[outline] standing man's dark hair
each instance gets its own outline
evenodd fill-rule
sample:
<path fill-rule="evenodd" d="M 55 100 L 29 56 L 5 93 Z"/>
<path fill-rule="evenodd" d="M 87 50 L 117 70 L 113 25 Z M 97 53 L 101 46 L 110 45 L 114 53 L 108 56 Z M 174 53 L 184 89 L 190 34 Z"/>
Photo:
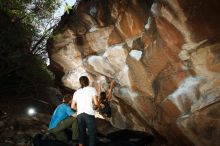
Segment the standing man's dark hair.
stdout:
<path fill-rule="evenodd" d="M 80 83 L 82 88 L 87 87 L 89 84 L 89 80 L 87 76 L 81 76 L 79 79 Z"/>

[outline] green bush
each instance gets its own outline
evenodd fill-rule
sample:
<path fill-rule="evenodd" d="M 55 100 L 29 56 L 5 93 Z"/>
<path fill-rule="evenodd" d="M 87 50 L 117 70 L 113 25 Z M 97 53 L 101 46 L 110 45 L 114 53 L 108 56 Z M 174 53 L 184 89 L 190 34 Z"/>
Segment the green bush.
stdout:
<path fill-rule="evenodd" d="M 41 32 L 44 25 L 48 25 L 47 21 L 49 21 L 54 11 L 59 5 L 59 0 L 43 0 L 39 1 L 33 0 L 0 0 L 0 63 L 0 97 L 5 97 L 9 96 L 14 97 L 26 96 L 30 96 L 41 97 L 47 87 L 53 85 L 53 74 L 48 70 L 46 65 L 42 58 L 45 57 L 40 53 L 45 51 L 44 45 L 48 34 Z M 45 32 L 49 32 L 46 29 Z"/>

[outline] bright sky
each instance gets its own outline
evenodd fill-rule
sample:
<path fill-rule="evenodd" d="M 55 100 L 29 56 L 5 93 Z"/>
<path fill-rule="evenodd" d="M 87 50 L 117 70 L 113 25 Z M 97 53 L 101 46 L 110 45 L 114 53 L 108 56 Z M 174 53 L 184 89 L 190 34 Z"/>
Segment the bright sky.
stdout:
<path fill-rule="evenodd" d="M 61 0 L 62 3 L 60 7 L 55 13 L 55 17 L 60 17 L 64 14 L 64 10 L 65 2 L 70 6 L 73 6 L 76 1 L 77 0 Z"/>

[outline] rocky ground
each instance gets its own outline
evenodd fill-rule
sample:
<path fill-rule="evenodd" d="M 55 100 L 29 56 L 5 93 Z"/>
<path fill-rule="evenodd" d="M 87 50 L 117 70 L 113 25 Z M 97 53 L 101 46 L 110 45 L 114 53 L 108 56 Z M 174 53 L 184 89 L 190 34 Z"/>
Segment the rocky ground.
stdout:
<path fill-rule="evenodd" d="M 0 137 L 0 145 L 3 146 L 31 146 L 32 144 L 32 137 L 37 133 L 45 133 L 47 129 L 48 125 L 47 125 L 50 118 L 50 115 L 42 114 L 37 114 L 36 116 L 20 115 L 9 115 L 6 113 L 2 113 L 0 119 L 0 132 L 1 130 Z"/>
<path fill-rule="evenodd" d="M 47 131 L 53 109 L 52 110 L 51 106 L 38 101 L 36 102 L 30 99 L 26 100 L 21 100 L 23 101 L 17 100 L 12 102 L 8 102 L 6 97 L 3 101 L 1 97 L 0 114 L 0 146 L 36 146 L 38 145 L 33 145 L 33 138 L 37 135 L 44 135 Z M 112 126 L 110 122 L 108 122 L 112 119 L 105 119 L 100 115 L 96 112 L 97 138 L 97 146 L 149 146 L 147 145 L 154 146 L 163 146 L 160 141 L 156 139 L 151 135 L 141 132 L 129 130 L 121 130 Z M 39 146 L 68 146 L 62 143 L 52 141 L 43 141 Z M 28 115 L 28 108 L 33 107 L 37 112 L 32 115 Z"/>
<path fill-rule="evenodd" d="M 45 135 L 48 125 L 50 118 L 50 114 L 37 114 L 33 116 L 17 114 L 9 114 L 5 112 L 1 112 L 0 121 L 0 146 L 33 146 L 33 137 L 39 134 Z M 146 146 L 151 145 L 158 146 L 162 146 L 162 145 L 154 141 L 154 136 L 141 132 L 126 130 L 120 130 L 112 127 L 108 121 L 101 119 L 97 119 L 97 126 L 98 124 L 97 131 L 98 131 L 97 138 L 97 146 Z M 49 141 L 41 141 L 40 146 L 47 146 L 51 145 L 56 146 L 67 146 L 67 145 L 59 142 Z"/>

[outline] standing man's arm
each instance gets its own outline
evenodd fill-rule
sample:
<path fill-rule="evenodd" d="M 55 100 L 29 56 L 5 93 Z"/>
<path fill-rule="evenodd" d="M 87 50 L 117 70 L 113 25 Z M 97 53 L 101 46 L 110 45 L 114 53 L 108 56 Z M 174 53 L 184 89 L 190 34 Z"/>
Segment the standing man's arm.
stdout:
<path fill-rule="evenodd" d="M 72 111 L 71 107 L 68 106 L 68 108 L 66 108 L 66 111 L 67 115 L 71 116 L 76 118 L 77 116 L 77 114 L 76 113 Z"/>
<path fill-rule="evenodd" d="M 75 118 L 77 117 L 77 114 L 75 112 L 73 115 L 70 115 Z"/>
<path fill-rule="evenodd" d="M 100 108 L 100 102 L 98 100 L 98 96 L 93 96 L 93 100 L 94 104 L 96 107 L 96 108 Z"/>
<path fill-rule="evenodd" d="M 75 110 L 76 112 L 77 110 L 77 98 L 76 91 L 73 95 L 71 103 L 71 108 Z"/>
<path fill-rule="evenodd" d="M 77 106 L 75 101 L 73 100 L 72 99 L 71 107 L 72 109 L 77 110 Z"/>

